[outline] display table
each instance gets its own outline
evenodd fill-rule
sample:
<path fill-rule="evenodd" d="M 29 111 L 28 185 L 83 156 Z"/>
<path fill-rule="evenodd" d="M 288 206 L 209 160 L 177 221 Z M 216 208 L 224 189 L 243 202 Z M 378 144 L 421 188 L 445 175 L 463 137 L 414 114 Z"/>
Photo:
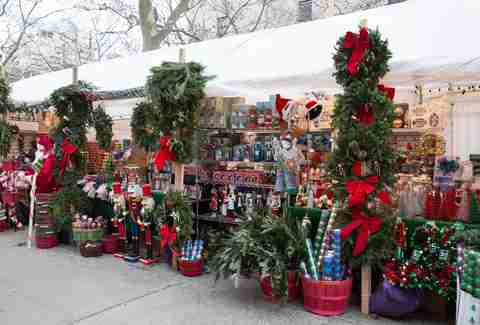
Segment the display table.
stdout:
<path fill-rule="evenodd" d="M 425 225 L 425 224 L 430 222 L 435 224 L 438 228 L 442 228 L 447 226 L 451 226 L 455 224 L 457 222 L 453 221 L 450 221 L 432 220 L 420 218 L 403 218 L 401 219 L 405 221 L 407 228 L 407 238 L 411 238 L 411 236 L 414 232 L 417 227 Z M 464 227 L 465 225 L 465 230 L 471 230 L 473 229 L 480 230 L 480 224 L 475 224 L 463 223 Z"/>

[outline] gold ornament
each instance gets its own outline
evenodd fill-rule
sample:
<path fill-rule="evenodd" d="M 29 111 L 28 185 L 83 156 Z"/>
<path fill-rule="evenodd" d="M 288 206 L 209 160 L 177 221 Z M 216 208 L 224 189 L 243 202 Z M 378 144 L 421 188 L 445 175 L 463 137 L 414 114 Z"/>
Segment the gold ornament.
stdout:
<path fill-rule="evenodd" d="M 446 146 L 444 138 L 441 136 L 430 133 L 425 133 L 422 137 L 419 144 L 416 148 L 417 154 L 421 156 L 431 156 L 435 155 L 439 156 L 444 155 L 446 150 L 445 148 Z"/>
<path fill-rule="evenodd" d="M 402 128 L 404 124 L 403 120 L 401 119 L 395 119 L 393 122 L 393 127 L 399 129 L 397 128 Z"/>

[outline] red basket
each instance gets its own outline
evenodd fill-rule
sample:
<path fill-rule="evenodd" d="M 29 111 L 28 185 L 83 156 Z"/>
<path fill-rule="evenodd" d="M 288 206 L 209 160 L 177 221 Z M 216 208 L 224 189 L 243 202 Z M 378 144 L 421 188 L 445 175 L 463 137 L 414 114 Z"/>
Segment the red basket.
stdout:
<path fill-rule="evenodd" d="M 299 295 L 300 289 L 300 283 L 297 272 L 288 272 L 288 296 L 287 301 L 290 302 L 296 300 Z M 271 283 L 271 277 L 265 277 L 260 281 L 260 285 L 265 298 L 270 301 L 275 302 L 279 299 L 273 295 L 273 291 Z"/>
<path fill-rule="evenodd" d="M 57 246 L 58 244 L 58 239 L 56 234 L 52 235 L 40 236 L 36 236 L 36 244 L 37 248 L 42 249 L 49 249 Z"/>
<path fill-rule="evenodd" d="M 203 271 L 203 261 L 204 260 L 200 259 L 194 261 L 190 261 L 181 259 L 179 259 L 179 268 L 182 275 L 189 277 L 194 277 L 202 275 Z"/>
<path fill-rule="evenodd" d="M 105 236 L 102 241 L 103 243 L 103 252 L 107 254 L 114 254 L 118 253 L 119 249 L 118 250 L 119 244 L 119 240 L 117 235 L 107 235 L 109 236 Z"/>
<path fill-rule="evenodd" d="M 303 278 L 302 280 L 303 284 L 304 306 L 307 311 L 324 316 L 334 316 L 344 314 L 348 306 L 352 287 L 352 280 L 348 279 L 343 281 L 319 281 Z"/>
<path fill-rule="evenodd" d="M 2 220 L 0 220 L 0 232 L 3 232 L 7 230 L 8 228 L 8 224 L 6 219 Z"/>

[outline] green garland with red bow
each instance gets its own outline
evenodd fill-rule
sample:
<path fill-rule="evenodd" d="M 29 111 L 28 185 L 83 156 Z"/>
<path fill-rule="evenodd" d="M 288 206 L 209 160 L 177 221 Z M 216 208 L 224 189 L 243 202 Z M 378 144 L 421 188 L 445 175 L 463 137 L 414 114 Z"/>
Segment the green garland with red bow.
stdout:
<path fill-rule="evenodd" d="M 393 245 L 391 238 L 393 216 L 390 193 L 395 181 L 393 170 L 395 155 L 393 149 L 388 146 L 387 140 L 390 135 L 394 116 L 393 98 L 395 93 L 394 89 L 381 84 L 380 81 L 388 71 L 388 61 L 391 57 L 387 41 L 383 39 L 379 31 L 361 27 L 358 33 L 349 32 L 337 42 L 334 60 L 336 71 L 334 75 L 338 84 L 344 87 L 343 95 L 337 95 L 332 122 L 332 127 L 337 131 L 336 148 L 329 162 L 329 175 L 333 182 L 337 199 L 343 204 L 339 212 L 339 219 L 343 225 L 342 237 L 347 243 L 347 254 L 354 265 L 368 264 L 381 266 L 393 254 Z"/>

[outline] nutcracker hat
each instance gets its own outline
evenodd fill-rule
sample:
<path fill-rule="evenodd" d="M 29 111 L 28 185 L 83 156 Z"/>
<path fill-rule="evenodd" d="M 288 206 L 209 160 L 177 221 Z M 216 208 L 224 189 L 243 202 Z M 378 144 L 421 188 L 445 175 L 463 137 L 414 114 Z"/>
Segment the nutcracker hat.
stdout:
<path fill-rule="evenodd" d="M 143 196 L 146 197 L 151 197 L 152 195 L 151 191 L 151 187 L 150 184 L 144 184 L 142 188 L 143 192 Z"/>
<path fill-rule="evenodd" d="M 313 120 L 320 116 L 321 113 L 323 109 L 323 107 L 319 101 L 314 100 L 310 100 L 305 104 L 306 110 L 306 116 L 308 120 Z"/>
<path fill-rule="evenodd" d="M 51 150 L 53 147 L 54 143 L 52 139 L 47 135 L 40 135 L 37 140 L 37 143 L 41 145 L 47 150 Z"/>

